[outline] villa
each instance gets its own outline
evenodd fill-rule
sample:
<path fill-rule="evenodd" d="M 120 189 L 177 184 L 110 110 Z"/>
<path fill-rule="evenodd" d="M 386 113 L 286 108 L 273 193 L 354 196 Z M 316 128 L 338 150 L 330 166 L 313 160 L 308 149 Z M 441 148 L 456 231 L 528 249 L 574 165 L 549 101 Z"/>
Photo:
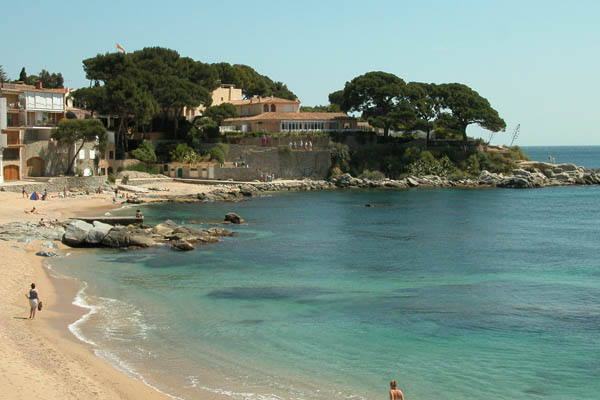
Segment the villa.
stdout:
<path fill-rule="evenodd" d="M 249 99 L 231 101 L 238 111 L 238 117 L 225 119 L 221 128 L 221 132 L 236 131 L 246 132 L 251 131 L 278 132 L 311 132 L 322 131 L 327 132 L 357 130 L 357 120 L 344 113 L 311 112 L 305 113 L 300 112 L 300 101 L 271 97 L 260 97 L 256 96 Z"/>

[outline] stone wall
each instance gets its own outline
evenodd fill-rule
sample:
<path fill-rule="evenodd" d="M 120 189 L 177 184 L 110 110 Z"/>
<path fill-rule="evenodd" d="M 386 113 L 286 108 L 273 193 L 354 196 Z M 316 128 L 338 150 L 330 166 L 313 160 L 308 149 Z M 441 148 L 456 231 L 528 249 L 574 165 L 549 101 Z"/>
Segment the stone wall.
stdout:
<path fill-rule="evenodd" d="M 295 150 L 282 152 L 278 149 L 271 148 L 260 151 L 254 151 L 244 154 L 243 159 L 249 168 L 215 168 L 215 179 L 229 179 L 245 181 L 258 179 L 261 173 L 274 173 L 277 178 L 301 179 L 302 178 L 323 179 L 327 177 L 331 164 L 330 154 L 329 151 L 315 151 Z"/>
<path fill-rule="evenodd" d="M 41 140 L 29 142 L 26 147 L 23 165 L 27 172 L 24 176 L 54 176 L 67 173 L 66 170 L 73 156 L 73 146 L 59 146 L 56 142 L 48 140 Z M 83 148 L 85 154 L 82 160 L 78 154 L 74 164 L 74 169 L 82 169 L 89 168 L 95 172 L 94 160 L 90 158 L 90 150 L 94 150 L 96 144 L 91 142 L 85 144 Z M 43 160 L 42 170 L 42 174 L 32 173 L 32 167 L 27 161 L 38 158 Z M 95 150 L 95 158 L 101 154 Z"/>
<path fill-rule="evenodd" d="M 25 183 L 26 189 L 28 193 L 32 193 L 34 191 L 41 193 L 46 189 L 50 193 L 62 192 L 65 187 L 69 190 L 74 189 L 83 190 L 87 189 L 91 191 L 95 190 L 99 186 L 103 186 L 106 182 L 106 177 L 102 176 L 91 176 L 89 177 L 58 177 L 50 178 L 45 182 Z M 6 185 L 0 187 L 0 190 L 14 192 L 19 192 L 22 190 L 22 186 L 18 185 Z"/>

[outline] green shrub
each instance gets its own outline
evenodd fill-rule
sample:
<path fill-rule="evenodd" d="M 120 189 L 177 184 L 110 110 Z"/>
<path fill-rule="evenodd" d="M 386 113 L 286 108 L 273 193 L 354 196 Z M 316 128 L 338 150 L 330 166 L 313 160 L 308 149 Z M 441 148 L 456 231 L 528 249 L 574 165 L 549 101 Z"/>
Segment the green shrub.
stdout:
<path fill-rule="evenodd" d="M 116 181 L 116 176 L 114 174 L 110 173 L 109 173 L 107 177 L 107 180 L 112 184 L 114 184 Z"/>
<path fill-rule="evenodd" d="M 224 163 L 225 159 L 225 156 L 222 149 L 220 147 L 216 146 L 208 150 L 208 154 L 210 155 L 210 159 L 218 162 L 219 163 Z"/>
<path fill-rule="evenodd" d="M 466 170 L 469 174 L 473 175 L 477 175 L 481 172 L 480 161 L 478 154 L 472 154 L 467 160 L 466 166 Z"/>
<path fill-rule="evenodd" d="M 80 168 L 75 168 L 75 175 L 79 177 L 82 177 L 83 175 L 83 170 Z"/>
<path fill-rule="evenodd" d="M 124 175 L 121 180 L 121 183 L 125 185 L 129 183 L 129 175 Z"/>
<path fill-rule="evenodd" d="M 404 164 L 410 164 L 418 160 L 421 153 L 421 150 L 417 147 L 412 146 L 407 148 L 406 148 L 402 156 L 402 160 Z"/>
<path fill-rule="evenodd" d="M 431 163 L 434 162 L 435 158 L 432 154 L 431 152 L 424 150 L 426 151 L 422 151 L 419 156 L 419 159 L 427 163 Z"/>
<path fill-rule="evenodd" d="M 380 181 L 385 179 L 385 175 L 381 172 L 376 170 L 372 170 L 365 169 L 359 176 L 359 178 L 364 179 L 366 179 L 374 181 Z"/>
<path fill-rule="evenodd" d="M 229 152 L 229 145 L 226 143 L 218 143 L 214 146 L 221 149 L 223 153 L 225 158 L 226 158 Z"/>
<path fill-rule="evenodd" d="M 452 162 L 448 157 L 444 155 L 443 157 L 437 160 L 434 159 L 433 162 L 428 162 L 420 159 L 408 165 L 407 170 L 408 173 L 419 176 L 428 175 L 447 176 L 455 172 L 456 168 Z"/>
<path fill-rule="evenodd" d="M 278 148 L 278 150 L 279 154 L 284 155 L 291 155 L 292 151 L 292 149 L 288 146 L 284 145 L 280 145 Z"/>
<path fill-rule="evenodd" d="M 200 158 L 199 154 L 195 152 L 196 151 L 185 143 L 179 143 L 175 148 L 169 151 L 170 160 L 172 161 L 188 163 L 193 163 L 197 162 Z"/>
<path fill-rule="evenodd" d="M 513 160 L 520 160 L 531 161 L 529 157 L 520 147 L 515 145 L 509 148 L 512 156 Z"/>
<path fill-rule="evenodd" d="M 157 158 L 153 144 L 149 140 L 144 140 L 140 146 L 136 149 L 131 152 L 131 155 L 135 158 L 143 162 L 148 163 L 155 163 L 157 160 Z"/>

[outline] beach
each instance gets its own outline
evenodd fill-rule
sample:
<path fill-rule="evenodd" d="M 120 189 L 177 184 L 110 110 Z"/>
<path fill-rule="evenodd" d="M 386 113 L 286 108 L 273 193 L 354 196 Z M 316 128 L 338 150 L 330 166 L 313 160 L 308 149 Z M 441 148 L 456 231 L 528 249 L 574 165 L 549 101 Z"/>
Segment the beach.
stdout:
<path fill-rule="evenodd" d="M 116 370 L 94 355 L 91 346 L 76 339 L 68 329 L 68 325 L 79 319 L 87 310 L 71 305 L 79 286 L 78 282 L 69 278 L 56 276 L 44 265 L 45 259 L 34 254 L 43 247 L 40 241 L 28 243 L 0 241 L 0 249 L 3 259 L 0 275 L 1 320 L 0 332 L 0 388 L 3 398 L 12 399 L 38 398 L 43 399 L 132 399 L 136 398 L 155 399 L 165 399 L 169 397 Z M 82 215 L 101 215 L 108 210 L 122 205 L 112 203 L 112 196 L 107 194 L 62 199 L 54 198 L 48 201 L 32 201 L 23 199 L 20 193 L 0 192 L 0 224 L 17 221 L 38 222 L 40 218 L 63 220 L 71 216 Z M 36 283 L 44 306 L 42 311 L 37 313 L 35 320 L 28 320 L 29 306 L 25 296 L 32 282 Z M 26 214 L 23 210 L 30 210 L 34 205 L 41 214 Z"/>

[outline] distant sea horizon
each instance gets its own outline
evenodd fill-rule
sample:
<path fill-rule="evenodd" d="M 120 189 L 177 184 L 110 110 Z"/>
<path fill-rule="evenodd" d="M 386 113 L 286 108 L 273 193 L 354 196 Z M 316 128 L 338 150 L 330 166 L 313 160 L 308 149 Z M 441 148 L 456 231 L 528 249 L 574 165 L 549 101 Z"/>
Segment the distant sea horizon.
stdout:
<path fill-rule="evenodd" d="M 550 157 L 553 157 L 555 163 L 572 163 L 578 166 L 582 166 L 588 169 L 600 169 L 600 145 L 583 145 L 581 146 L 521 146 L 524 152 L 530 157 L 532 161 L 550 162 Z"/>

